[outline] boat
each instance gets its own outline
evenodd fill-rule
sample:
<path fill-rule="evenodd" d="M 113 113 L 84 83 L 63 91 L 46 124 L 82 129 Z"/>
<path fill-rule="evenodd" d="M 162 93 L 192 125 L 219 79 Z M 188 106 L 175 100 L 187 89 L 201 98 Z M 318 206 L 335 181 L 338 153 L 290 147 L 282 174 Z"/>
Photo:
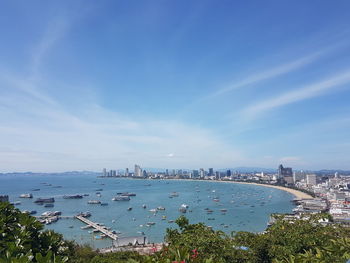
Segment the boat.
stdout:
<path fill-rule="evenodd" d="M 33 196 L 30 192 L 29 194 L 22 194 L 18 197 L 23 198 L 33 198 Z"/>
<path fill-rule="evenodd" d="M 136 232 L 142 235 L 144 235 L 146 234 L 142 231 L 141 231 Z"/>
<path fill-rule="evenodd" d="M 22 203 L 20 201 L 16 201 L 12 204 L 16 205 L 20 205 Z"/>
<path fill-rule="evenodd" d="M 73 225 L 70 225 L 69 228 L 73 228 Z"/>
<path fill-rule="evenodd" d="M 157 207 L 157 210 L 165 210 L 165 208 L 161 206 Z"/>
<path fill-rule="evenodd" d="M 215 220 L 215 218 L 208 218 L 208 220 Z"/>
<path fill-rule="evenodd" d="M 109 204 L 105 202 L 101 202 L 100 205 L 103 206 L 107 206 Z"/>
<path fill-rule="evenodd" d="M 187 211 L 187 209 L 183 207 L 180 207 L 179 210 L 179 212 L 184 213 L 188 212 Z"/>
<path fill-rule="evenodd" d="M 101 194 L 96 194 L 97 197 L 101 197 Z"/>
<path fill-rule="evenodd" d="M 227 209 L 220 209 L 221 212 L 227 212 Z"/>
<path fill-rule="evenodd" d="M 32 210 L 28 213 L 31 215 L 33 215 L 37 213 L 37 211 L 36 210 Z"/>
<path fill-rule="evenodd" d="M 91 216 L 91 213 L 88 211 L 84 212 L 81 212 L 77 215 L 80 216 L 81 216 L 86 218 Z"/>
<path fill-rule="evenodd" d="M 51 203 L 55 202 L 55 199 L 53 198 L 39 198 L 35 200 L 34 203 Z"/>
<path fill-rule="evenodd" d="M 177 197 L 180 195 L 176 192 L 172 192 L 170 195 L 170 197 Z"/>
<path fill-rule="evenodd" d="M 143 203 L 142 208 L 146 209 L 146 205 L 144 204 Z"/>
<path fill-rule="evenodd" d="M 98 200 L 90 200 L 86 203 L 91 204 L 99 204 L 102 202 Z"/>
<path fill-rule="evenodd" d="M 166 216 L 164 214 L 161 219 L 162 220 L 166 220 Z"/>
<path fill-rule="evenodd" d="M 131 211 L 132 209 L 132 207 L 128 207 L 127 210 L 127 211 Z"/>
<path fill-rule="evenodd" d="M 221 201 L 217 198 L 214 198 L 213 201 L 215 202 L 219 202 Z"/>
<path fill-rule="evenodd" d="M 44 205 L 44 207 L 48 208 L 51 207 L 49 208 L 54 207 L 54 204 L 50 203 L 49 203 L 48 203 Z"/>
<path fill-rule="evenodd" d="M 150 209 L 149 212 L 156 213 L 157 213 L 157 209 Z"/>
<path fill-rule="evenodd" d="M 129 201 L 130 199 L 130 197 L 128 196 L 117 196 L 113 198 L 112 197 L 112 201 Z"/>
<path fill-rule="evenodd" d="M 186 209 L 190 207 L 186 204 L 182 204 L 181 207 L 186 208 Z"/>
<path fill-rule="evenodd" d="M 168 223 L 173 223 L 175 221 L 173 220 L 168 220 Z"/>
<path fill-rule="evenodd" d="M 31 189 L 31 191 L 40 191 L 40 189 L 38 188 L 35 188 Z"/>
<path fill-rule="evenodd" d="M 82 199 L 83 197 L 83 195 L 77 194 L 73 195 L 64 195 L 63 198 L 66 199 Z"/>
<path fill-rule="evenodd" d="M 124 192 L 120 192 L 118 193 L 117 194 L 117 195 L 124 196 L 130 196 L 128 197 L 132 196 L 136 196 L 136 194 L 134 193 Z"/>
<path fill-rule="evenodd" d="M 98 191 L 103 191 L 103 189 L 96 189 L 95 191 L 100 192 Z"/>
<path fill-rule="evenodd" d="M 157 223 L 153 222 L 147 222 L 146 226 L 147 225 L 148 226 L 155 225 Z"/>

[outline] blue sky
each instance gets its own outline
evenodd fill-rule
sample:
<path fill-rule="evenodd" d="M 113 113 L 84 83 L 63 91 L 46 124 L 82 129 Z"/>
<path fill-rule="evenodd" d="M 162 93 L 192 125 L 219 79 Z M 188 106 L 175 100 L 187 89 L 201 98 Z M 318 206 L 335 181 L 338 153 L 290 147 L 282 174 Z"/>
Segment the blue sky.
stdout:
<path fill-rule="evenodd" d="M 327 168 L 350 169 L 350 30 L 349 1 L 317 1 L 317 5 L 309 1 L 170 1 L 59 1 L 55 2 L 31 1 L 1 1 L 0 7 L 0 171 L 51 171 L 120 169 L 138 164 L 144 167 L 179 168 L 219 168 L 243 166 L 277 167 L 279 163 L 301 169 L 318 169 Z"/>

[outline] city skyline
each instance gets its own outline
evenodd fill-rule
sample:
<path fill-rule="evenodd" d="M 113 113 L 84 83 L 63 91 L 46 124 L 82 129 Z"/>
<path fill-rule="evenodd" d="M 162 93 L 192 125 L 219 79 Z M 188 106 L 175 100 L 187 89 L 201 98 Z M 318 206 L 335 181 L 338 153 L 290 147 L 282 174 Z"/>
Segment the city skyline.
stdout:
<path fill-rule="evenodd" d="M 249 166 L 268 168 L 275 167 L 279 164 L 308 170 L 331 169 L 350 170 L 350 105 L 350 62 L 349 1 L 332 2 L 319 1 L 316 9 L 313 3 L 283 3 L 278 1 L 242 3 L 209 1 L 147 1 L 138 3 L 107 1 L 103 3 L 80 1 L 62 1 L 55 3 L 4 1 L 0 4 L 0 24 L 2 39 L 0 48 L 0 172 L 22 171 L 45 172 L 76 170 L 100 171 L 102 167 L 133 167 L 136 162 L 146 167 L 164 167 L 196 169 L 200 167 L 226 167 Z"/>

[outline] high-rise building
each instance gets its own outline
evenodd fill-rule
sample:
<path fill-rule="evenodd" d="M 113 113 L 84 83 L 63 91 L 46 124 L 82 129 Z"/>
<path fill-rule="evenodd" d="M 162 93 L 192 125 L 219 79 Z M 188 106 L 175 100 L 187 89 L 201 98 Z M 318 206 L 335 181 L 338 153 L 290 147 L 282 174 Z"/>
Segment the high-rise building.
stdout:
<path fill-rule="evenodd" d="M 214 171 L 213 168 L 209 168 L 209 174 L 207 175 L 212 176 L 214 175 Z"/>
<path fill-rule="evenodd" d="M 135 164 L 134 175 L 136 177 L 141 177 L 142 175 L 142 170 L 140 166 Z"/>
<path fill-rule="evenodd" d="M 226 172 L 226 176 L 229 177 L 231 177 L 232 173 L 231 170 L 227 170 Z"/>
<path fill-rule="evenodd" d="M 103 172 L 102 170 L 103 176 L 107 176 L 107 173 L 106 168 L 103 168 Z"/>
<path fill-rule="evenodd" d="M 129 175 L 129 169 L 127 167 L 125 170 L 125 177 L 128 177 Z"/>
<path fill-rule="evenodd" d="M 192 178 L 198 178 L 199 176 L 199 171 L 197 170 L 193 170 L 192 174 Z"/>
<path fill-rule="evenodd" d="M 289 184 L 293 184 L 293 173 L 292 168 L 287 167 L 285 168 L 281 163 L 278 168 L 278 179 L 282 180 L 287 183 Z"/>
<path fill-rule="evenodd" d="M 205 172 L 203 168 L 200 168 L 200 170 L 199 174 L 200 178 L 204 178 L 205 174 Z"/>
<path fill-rule="evenodd" d="M 307 174 L 306 177 L 306 182 L 308 186 L 312 186 L 317 184 L 316 179 L 316 175 L 314 174 Z"/>
<path fill-rule="evenodd" d="M 148 175 L 146 171 L 147 170 L 143 170 L 143 177 L 146 177 L 144 178 L 148 177 Z"/>

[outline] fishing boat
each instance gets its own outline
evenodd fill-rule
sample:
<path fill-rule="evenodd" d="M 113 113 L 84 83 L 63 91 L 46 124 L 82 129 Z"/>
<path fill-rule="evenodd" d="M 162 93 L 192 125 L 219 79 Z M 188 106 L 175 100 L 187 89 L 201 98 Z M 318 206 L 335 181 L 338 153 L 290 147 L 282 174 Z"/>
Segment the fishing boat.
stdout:
<path fill-rule="evenodd" d="M 129 201 L 130 199 L 130 197 L 128 196 L 117 196 L 113 198 L 112 197 L 112 201 Z"/>
<path fill-rule="evenodd" d="M 90 200 L 86 203 L 91 204 L 101 204 L 101 201 L 97 200 Z"/>
<path fill-rule="evenodd" d="M 128 197 L 132 196 L 136 196 L 136 194 L 134 193 L 124 192 L 120 192 L 118 193 L 117 194 L 117 195 L 124 196 L 130 196 Z"/>
<path fill-rule="evenodd" d="M 22 194 L 18 197 L 23 198 L 33 198 L 33 196 L 30 192 L 29 194 Z"/>
<path fill-rule="evenodd" d="M 79 199 L 83 198 L 83 195 L 76 194 L 74 195 L 64 195 L 63 198 L 66 199 Z"/>
<path fill-rule="evenodd" d="M 184 213 L 188 212 L 187 211 L 187 209 L 183 207 L 180 207 L 179 210 L 179 212 Z"/>
<path fill-rule="evenodd" d="M 170 195 L 170 197 L 177 197 L 180 195 L 176 192 L 172 192 Z"/>
<path fill-rule="evenodd" d="M 39 198 L 35 200 L 34 203 L 51 203 L 55 202 L 55 199 L 53 198 Z"/>

